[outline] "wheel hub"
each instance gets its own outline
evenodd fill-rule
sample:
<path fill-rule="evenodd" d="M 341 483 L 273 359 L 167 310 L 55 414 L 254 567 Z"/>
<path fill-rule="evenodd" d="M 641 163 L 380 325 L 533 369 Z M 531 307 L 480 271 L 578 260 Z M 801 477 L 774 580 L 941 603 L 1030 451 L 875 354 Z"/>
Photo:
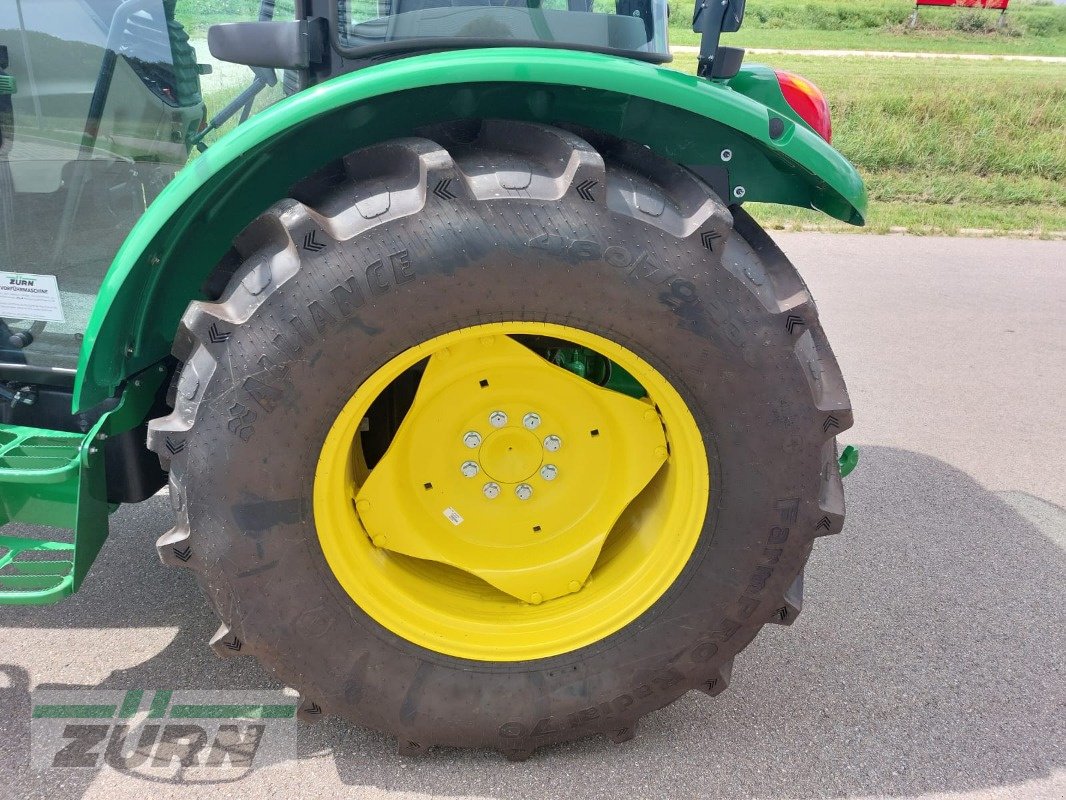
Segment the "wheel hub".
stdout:
<path fill-rule="evenodd" d="M 490 336 L 437 351 L 430 358 L 411 407 L 387 451 L 354 497 L 359 519 L 375 546 L 392 552 L 449 565 L 472 574 L 513 597 L 534 604 L 579 591 L 586 582 L 607 537 L 624 510 L 648 484 L 666 460 L 668 454 L 662 421 L 652 404 L 605 389 L 552 364 L 508 336 Z"/>
<path fill-rule="evenodd" d="M 527 480 L 533 476 L 541 465 L 544 453 L 541 442 L 532 432 L 516 426 L 508 426 L 493 432 L 484 441 L 480 448 L 478 459 L 481 467 L 487 476 L 499 482 L 515 484 Z"/>

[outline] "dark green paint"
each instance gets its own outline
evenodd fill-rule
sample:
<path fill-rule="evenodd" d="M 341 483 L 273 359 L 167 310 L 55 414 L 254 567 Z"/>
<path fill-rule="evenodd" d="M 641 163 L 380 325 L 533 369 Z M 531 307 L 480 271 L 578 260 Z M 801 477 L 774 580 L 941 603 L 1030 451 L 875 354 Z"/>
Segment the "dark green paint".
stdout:
<path fill-rule="evenodd" d="M 553 363 L 600 386 L 640 399 L 647 396 L 647 392 L 637 379 L 621 367 L 600 354 L 583 347 L 567 347 L 556 349 L 550 353 L 549 358 Z"/>

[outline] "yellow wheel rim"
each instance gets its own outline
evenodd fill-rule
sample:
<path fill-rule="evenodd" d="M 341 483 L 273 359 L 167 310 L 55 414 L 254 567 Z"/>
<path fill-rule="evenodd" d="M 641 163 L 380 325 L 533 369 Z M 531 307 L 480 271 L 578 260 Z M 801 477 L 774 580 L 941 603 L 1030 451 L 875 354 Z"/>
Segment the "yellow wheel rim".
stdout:
<path fill-rule="evenodd" d="M 690 558 L 702 530 L 709 494 L 708 462 L 699 429 L 681 396 L 658 371 L 626 348 L 600 336 L 568 326 L 517 322 L 482 325 L 438 336 L 391 359 L 362 384 L 337 416 L 322 447 L 314 485 L 314 512 L 319 541 L 330 569 L 352 600 L 382 626 L 408 641 L 446 655 L 485 661 L 520 661 L 559 655 L 594 643 L 625 627 L 655 603 L 674 582 Z M 600 386 L 553 364 L 512 338 L 520 335 L 550 337 L 592 350 L 629 372 L 648 393 L 638 400 Z M 412 404 L 385 453 L 370 471 L 365 465 L 359 429 L 374 400 L 401 374 L 428 358 Z"/>

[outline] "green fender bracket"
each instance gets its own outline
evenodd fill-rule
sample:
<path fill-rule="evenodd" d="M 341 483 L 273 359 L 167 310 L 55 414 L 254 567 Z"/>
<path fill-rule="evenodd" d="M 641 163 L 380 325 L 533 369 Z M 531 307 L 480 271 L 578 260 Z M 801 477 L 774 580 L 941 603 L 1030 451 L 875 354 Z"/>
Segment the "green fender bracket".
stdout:
<path fill-rule="evenodd" d="M 851 445 L 847 445 L 842 451 L 838 459 L 840 474 L 842 478 L 846 477 L 857 467 L 859 459 L 859 449 Z"/>
<path fill-rule="evenodd" d="M 338 77 L 285 99 L 226 134 L 179 174 L 152 204 L 125 241 L 103 283 L 84 339 L 75 389 L 75 410 L 87 409 L 111 396 L 124 379 L 167 356 L 181 315 L 240 230 L 286 193 L 293 183 L 351 150 L 412 133 L 425 125 L 459 119 L 502 118 L 577 126 L 639 143 L 700 173 L 725 197 L 819 209 L 848 223 L 863 224 L 866 204 L 865 189 L 856 171 L 836 150 L 783 110 L 782 102 L 759 79 L 747 82 L 763 102 L 726 83 L 706 80 L 635 60 L 584 52 L 529 48 L 499 48 L 445 52 L 394 60 Z M 780 135 L 770 137 L 770 120 L 781 120 Z"/>
<path fill-rule="evenodd" d="M 0 605 L 35 605 L 55 602 L 77 591 L 108 534 L 108 509 L 102 440 L 135 427 L 144 419 L 167 372 L 158 366 L 127 382 L 116 406 L 103 414 L 87 433 L 65 432 L 0 424 Z M 70 531 L 69 535 L 55 541 L 3 534 L 7 524 L 41 525 Z"/>

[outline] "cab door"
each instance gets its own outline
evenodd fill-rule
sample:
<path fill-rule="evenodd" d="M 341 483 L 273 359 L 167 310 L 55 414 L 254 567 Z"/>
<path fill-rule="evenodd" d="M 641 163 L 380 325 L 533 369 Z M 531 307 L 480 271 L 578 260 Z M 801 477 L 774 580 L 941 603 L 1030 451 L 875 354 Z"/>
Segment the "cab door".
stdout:
<path fill-rule="evenodd" d="M 0 280 L 34 281 L 33 296 L 12 289 L 0 295 L 0 380 L 30 379 L 43 382 L 72 380 L 84 330 L 101 282 L 117 250 L 146 207 L 188 159 L 190 138 L 204 117 L 195 53 L 182 27 L 173 18 L 173 5 L 163 0 L 0 0 L 0 44 L 8 49 L 6 73 L 18 86 L 1 107 L 3 135 L 0 153 Z"/>

